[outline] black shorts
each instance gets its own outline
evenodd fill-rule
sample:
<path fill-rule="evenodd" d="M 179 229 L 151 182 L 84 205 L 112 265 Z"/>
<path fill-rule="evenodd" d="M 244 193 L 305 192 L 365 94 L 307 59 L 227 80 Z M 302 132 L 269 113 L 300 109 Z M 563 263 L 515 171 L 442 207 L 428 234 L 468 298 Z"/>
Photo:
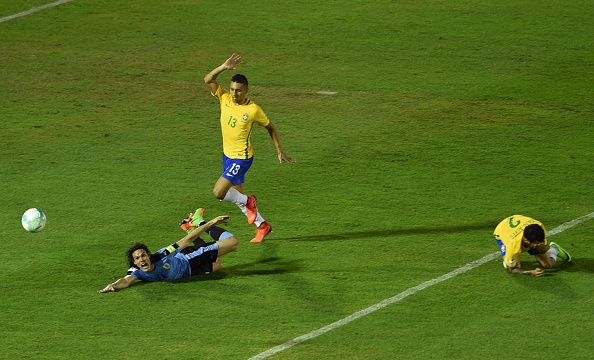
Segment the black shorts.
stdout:
<path fill-rule="evenodd" d="M 218 246 L 212 246 L 216 243 L 214 242 L 205 243 L 201 244 L 195 241 L 195 246 L 189 246 L 180 251 L 185 255 L 189 262 L 191 270 L 191 276 L 211 273 L 213 269 L 213 264 L 216 260 L 218 256 Z"/>

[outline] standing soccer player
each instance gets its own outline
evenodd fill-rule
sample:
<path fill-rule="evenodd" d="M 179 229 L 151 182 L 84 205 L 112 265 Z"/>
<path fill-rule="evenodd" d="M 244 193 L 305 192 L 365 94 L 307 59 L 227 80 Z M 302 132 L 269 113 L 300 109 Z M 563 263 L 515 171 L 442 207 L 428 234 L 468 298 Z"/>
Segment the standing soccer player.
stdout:
<path fill-rule="evenodd" d="M 228 92 L 217 83 L 216 79 L 224 70 L 235 70 L 242 57 L 234 53 L 229 59 L 205 76 L 204 81 L 213 96 L 217 97 L 220 103 L 221 112 L 220 119 L 223 142 L 223 172 L 213 188 L 213 194 L 220 200 L 235 203 L 247 217 L 248 224 L 255 224 L 257 228 L 255 238 L 250 242 L 262 242 L 265 236 L 269 234 L 272 229 L 259 212 L 256 206 L 256 197 L 252 195 L 245 195 L 244 190 L 245 175 L 252 164 L 254 152 L 252 147 L 251 138 L 252 127 L 256 124 L 265 127 L 273 141 L 278 153 L 279 162 L 295 163 L 295 160 L 287 156 L 283 150 L 278 133 L 274 125 L 267 117 L 263 110 L 246 96 L 248 92 L 248 79 L 243 75 L 239 74 L 233 75 Z"/>

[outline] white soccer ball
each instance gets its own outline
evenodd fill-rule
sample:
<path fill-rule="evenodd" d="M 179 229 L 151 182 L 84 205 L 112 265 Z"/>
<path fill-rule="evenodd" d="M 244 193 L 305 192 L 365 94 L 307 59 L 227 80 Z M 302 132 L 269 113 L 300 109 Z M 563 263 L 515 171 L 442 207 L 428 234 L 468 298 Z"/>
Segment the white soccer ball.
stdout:
<path fill-rule="evenodd" d="M 45 226 L 47 221 L 44 213 L 40 210 L 36 208 L 30 208 L 23 214 L 22 219 L 22 224 L 23 228 L 29 232 L 38 232 L 42 230 Z"/>

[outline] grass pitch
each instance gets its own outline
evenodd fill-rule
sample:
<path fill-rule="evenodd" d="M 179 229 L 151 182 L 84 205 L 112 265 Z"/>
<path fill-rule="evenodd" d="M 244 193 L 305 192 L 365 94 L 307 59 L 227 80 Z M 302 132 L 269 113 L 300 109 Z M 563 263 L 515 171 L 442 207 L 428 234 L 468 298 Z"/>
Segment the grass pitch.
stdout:
<path fill-rule="evenodd" d="M 594 211 L 593 60 L 590 20 L 594 14 L 590 2 L 512 1 L 502 5 L 484 1 L 367 1 L 215 3 L 188 1 L 75 1 L 0 23 L 0 174 L 1 294 L 0 358 L 69 359 L 92 358 L 245 359 L 326 325 L 498 250 L 490 234 L 498 221 L 518 212 L 540 219 L 549 229 Z M 589 358 L 593 352 L 592 291 L 594 221 L 587 222 L 554 236 L 575 258 L 541 279 L 507 275 L 498 260 L 424 290 L 382 310 L 275 355 L 271 359 L 497 359 L 511 352 L 522 358 Z M 236 51 L 244 58 L 237 70 L 250 78 L 250 97 L 263 108 L 279 130 L 286 152 L 299 162 L 279 165 L 272 143 L 263 129 L 254 131 L 256 158 L 245 189 L 258 195 L 260 210 L 275 230 L 264 244 L 249 244 L 253 229 L 234 206 L 216 201 L 210 191 L 220 172 L 220 135 L 217 104 L 201 81 L 204 75 Z M 142 239 L 154 250 L 182 237 L 178 222 L 199 205 L 211 216 L 226 213 L 234 217 L 226 227 L 240 238 L 240 250 L 225 257 L 226 270 L 212 276 L 178 282 L 140 285 L 114 294 L 96 294 L 97 290 L 126 273 L 124 253 L 129 244 Z M 20 214 L 30 207 L 42 208 L 49 219 L 45 231 L 28 235 L 19 225 Z M 45 4 L 41 1 L 0 3 L 0 18 Z M 233 73 L 225 72 L 218 79 L 225 85 Z"/>

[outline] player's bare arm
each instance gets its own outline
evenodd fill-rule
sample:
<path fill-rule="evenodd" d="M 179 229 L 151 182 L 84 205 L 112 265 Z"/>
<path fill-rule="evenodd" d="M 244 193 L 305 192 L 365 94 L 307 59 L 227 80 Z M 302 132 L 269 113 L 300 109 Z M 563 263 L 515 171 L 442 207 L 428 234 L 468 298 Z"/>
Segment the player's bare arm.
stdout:
<path fill-rule="evenodd" d="M 219 216 L 209 221 L 203 225 L 196 228 L 190 233 L 176 243 L 180 249 L 184 249 L 211 227 L 220 223 L 228 221 L 230 217 L 225 215 L 226 216 Z"/>
<path fill-rule="evenodd" d="M 280 139 L 277 131 L 275 127 L 272 122 L 269 122 L 269 123 L 266 127 L 267 130 L 274 143 L 277 150 L 278 155 L 279 163 L 285 162 L 290 163 L 294 163 L 297 161 L 292 158 L 286 155 L 282 147 Z"/>
<path fill-rule="evenodd" d="M 543 276 L 544 274 L 544 270 L 537 268 L 534 270 L 524 270 L 519 266 L 512 268 L 507 267 L 507 271 L 513 274 L 524 275 L 529 275 L 537 277 Z"/>
<path fill-rule="evenodd" d="M 213 70 L 205 76 L 204 81 L 211 93 L 215 93 L 219 85 L 216 79 L 223 71 L 228 70 L 235 70 L 237 65 L 240 61 L 242 57 L 235 53 L 222 64 Z"/>
<path fill-rule="evenodd" d="M 135 279 L 133 275 L 128 275 L 123 278 L 121 278 L 114 282 L 110 284 L 109 284 L 104 288 L 98 291 L 100 293 L 114 292 L 114 291 L 126 288 L 130 286 L 134 281 L 134 279 Z"/>

